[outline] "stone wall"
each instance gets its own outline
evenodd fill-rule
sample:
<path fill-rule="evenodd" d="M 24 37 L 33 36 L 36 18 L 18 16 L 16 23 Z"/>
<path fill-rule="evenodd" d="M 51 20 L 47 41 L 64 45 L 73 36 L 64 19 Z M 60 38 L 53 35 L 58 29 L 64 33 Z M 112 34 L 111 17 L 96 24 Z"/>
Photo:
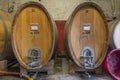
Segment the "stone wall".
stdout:
<path fill-rule="evenodd" d="M 89 2 L 94 2 L 100 6 L 104 12 L 107 19 L 109 19 L 109 20 L 113 18 L 114 17 L 119 17 L 120 13 L 120 4 L 119 6 L 120 0 L 0 0 L 0 8 L 6 11 L 8 11 L 8 7 L 10 10 L 12 6 L 13 8 L 13 14 L 14 14 L 19 6 L 24 3 L 30 1 L 35 1 L 41 3 L 46 8 L 53 18 L 55 20 L 67 20 L 68 18 L 76 7 L 81 3 L 91 1 Z"/>

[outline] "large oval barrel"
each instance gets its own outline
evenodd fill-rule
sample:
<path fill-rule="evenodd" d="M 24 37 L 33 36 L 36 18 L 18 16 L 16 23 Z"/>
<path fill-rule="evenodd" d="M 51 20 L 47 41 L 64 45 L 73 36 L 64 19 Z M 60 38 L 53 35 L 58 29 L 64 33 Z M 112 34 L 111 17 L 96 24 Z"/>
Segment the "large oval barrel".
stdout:
<path fill-rule="evenodd" d="M 110 47 L 113 49 L 118 48 L 116 49 L 120 48 L 120 34 L 119 36 L 120 32 L 120 19 L 115 19 L 117 20 L 112 21 L 112 23 L 109 28 L 110 35 L 109 36 Z"/>
<path fill-rule="evenodd" d="M 10 14 L 2 10 L 0 10 L 0 60 L 1 60 L 5 59 L 8 55 L 8 54 L 12 52 L 12 50 L 10 42 L 10 41 L 11 27 L 13 16 Z"/>
<path fill-rule="evenodd" d="M 76 64 L 80 67 L 88 69 L 94 69 L 98 67 L 100 65 L 104 58 L 106 50 L 107 50 L 108 40 L 108 31 L 106 21 L 104 17 L 104 15 L 102 11 L 95 3 L 87 2 L 82 4 L 81 4 L 76 8 L 67 22 L 65 32 L 65 38 L 67 50 L 69 51 L 71 57 Z"/>
<path fill-rule="evenodd" d="M 42 68 L 51 58 L 53 54 L 54 48 L 55 50 L 56 40 L 57 35 L 56 37 L 57 32 L 56 31 L 56 27 L 53 22 L 50 16 L 47 11 L 41 4 L 34 2 L 28 2 L 22 5 L 21 5 L 17 12 L 16 11 L 15 17 L 13 21 L 12 28 L 12 44 L 15 55 L 17 58 L 20 64 L 23 68 L 38 69 Z"/>

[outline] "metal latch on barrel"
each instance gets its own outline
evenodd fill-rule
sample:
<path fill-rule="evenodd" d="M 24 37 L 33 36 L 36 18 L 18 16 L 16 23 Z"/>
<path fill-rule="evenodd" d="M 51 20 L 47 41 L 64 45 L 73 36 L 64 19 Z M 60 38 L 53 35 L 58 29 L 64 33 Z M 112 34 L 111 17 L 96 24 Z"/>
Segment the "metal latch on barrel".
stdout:
<path fill-rule="evenodd" d="M 35 47 L 34 48 L 30 48 L 28 52 L 28 64 L 27 68 L 30 69 L 39 68 L 41 61 L 41 53 L 39 48 Z"/>
<path fill-rule="evenodd" d="M 85 69 L 93 68 L 94 66 L 94 52 L 93 48 L 89 47 L 84 47 L 86 48 L 83 48 L 80 54 L 82 56 L 80 56 L 82 63 L 83 64 Z"/>

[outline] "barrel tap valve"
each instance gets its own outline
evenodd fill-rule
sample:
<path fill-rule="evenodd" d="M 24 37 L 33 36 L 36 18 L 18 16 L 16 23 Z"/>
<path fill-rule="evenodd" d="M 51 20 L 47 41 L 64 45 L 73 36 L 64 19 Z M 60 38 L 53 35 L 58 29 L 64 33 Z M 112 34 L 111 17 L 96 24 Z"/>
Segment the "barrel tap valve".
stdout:
<path fill-rule="evenodd" d="M 39 71 L 38 70 L 40 65 L 41 59 L 41 53 L 39 48 L 35 47 L 31 48 L 30 48 L 28 52 L 28 61 L 27 70 L 24 72 L 23 71 L 21 76 L 26 77 L 24 78 L 29 78 L 30 80 L 35 79 L 36 79 L 37 76 Z M 22 74 L 24 73 L 24 75 Z"/>
<path fill-rule="evenodd" d="M 81 54 L 80 52 L 81 57 L 80 57 L 82 61 L 83 67 L 84 65 L 85 73 L 83 76 L 86 78 L 91 78 L 91 76 L 87 71 L 87 69 L 89 69 L 93 67 L 94 67 L 94 52 L 93 48 L 89 47 L 85 47 L 84 49 L 83 47 Z"/>

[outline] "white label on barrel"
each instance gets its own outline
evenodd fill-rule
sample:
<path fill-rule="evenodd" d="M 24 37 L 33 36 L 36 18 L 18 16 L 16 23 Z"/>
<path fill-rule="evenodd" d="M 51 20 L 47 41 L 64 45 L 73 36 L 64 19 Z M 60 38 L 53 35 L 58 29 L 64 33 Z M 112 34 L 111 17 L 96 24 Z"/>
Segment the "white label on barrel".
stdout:
<path fill-rule="evenodd" d="M 83 30 L 85 30 L 89 31 L 90 29 L 90 25 L 83 25 Z"/>
<path fill-rule="evenodd" d="M 31 25 L 31 30 L 38 30 L 38 26 L 36 25 Z"/>

